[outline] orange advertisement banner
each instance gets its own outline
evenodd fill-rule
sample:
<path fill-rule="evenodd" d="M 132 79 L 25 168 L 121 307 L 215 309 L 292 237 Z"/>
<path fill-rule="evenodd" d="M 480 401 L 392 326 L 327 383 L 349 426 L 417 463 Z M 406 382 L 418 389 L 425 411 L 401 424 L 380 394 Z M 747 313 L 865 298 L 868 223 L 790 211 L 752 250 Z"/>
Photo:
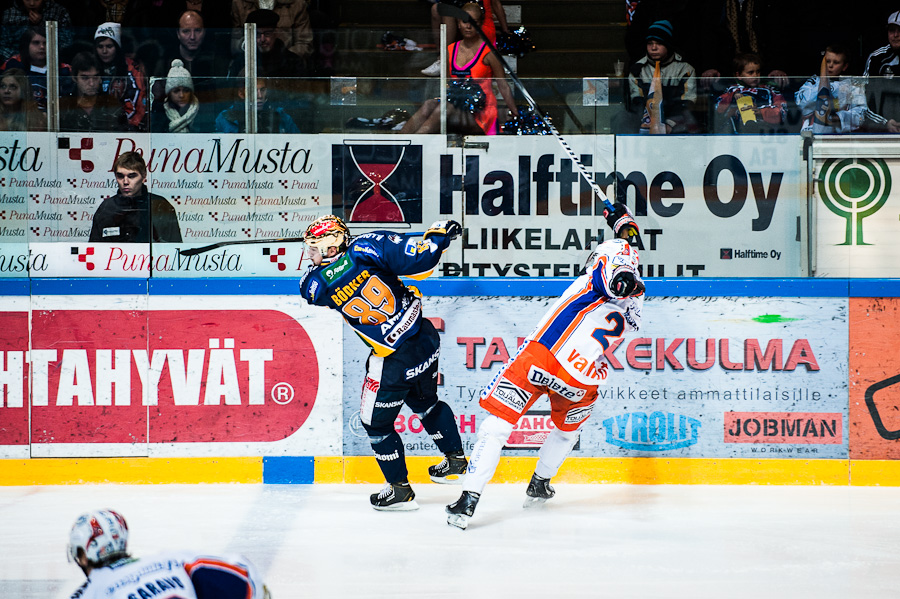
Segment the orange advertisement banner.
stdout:
<path fill-rule="evenodd" d="M 851 459 L 900 459 L 900 344 L 900 298 L 850 298 L 849 375 L 849 416 L 850 420 L 849 447 Z"/>

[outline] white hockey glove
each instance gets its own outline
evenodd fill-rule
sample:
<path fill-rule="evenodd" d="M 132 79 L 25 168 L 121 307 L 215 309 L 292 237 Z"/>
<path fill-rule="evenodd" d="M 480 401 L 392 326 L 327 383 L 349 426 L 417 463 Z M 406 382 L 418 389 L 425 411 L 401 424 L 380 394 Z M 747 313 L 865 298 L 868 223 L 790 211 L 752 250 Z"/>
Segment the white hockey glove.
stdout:
<path fill-rule="evenodd" d="M 423 238 L 426 239 L 431 235 L 442 235 L 446 236 L 451 240 L 456 238 L 462 233 L 462 227 L 460 223 L 454 220 L 446 220 L 433 223 L 429 229 L 424 233 Z"/>
<path fill-rule="evenodd" d="M 614 210 L 609 210 L 609 208 L 604 208 L 604 215 L 609 227 L 613 230 L 615 237 L 628 239 L 639 232 L 639 228 L 630 212 L 625 204 L 617 201 L 613 206 Z"/>

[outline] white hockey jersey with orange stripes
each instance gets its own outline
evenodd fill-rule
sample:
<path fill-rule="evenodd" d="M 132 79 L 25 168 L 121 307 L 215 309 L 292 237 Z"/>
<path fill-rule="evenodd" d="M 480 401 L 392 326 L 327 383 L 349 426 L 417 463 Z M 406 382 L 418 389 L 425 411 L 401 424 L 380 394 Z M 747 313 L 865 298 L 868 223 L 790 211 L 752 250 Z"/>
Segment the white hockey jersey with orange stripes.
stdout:
<path fill-rule="evenodd" d="M 183 552 L 172 552 L 141 559 L 124 558 L 105 567 L 93 569 L 85 583 L 71 595 L 71 599 L 260 599 L 266 596 L 265 588 L 253 565 L 240 556 L 219 557 Z"/>
<path fill-rule="evenodd" d="M 619 298 L 612 293 L 609 284 L 620 269 L 631 270 L 639 280 L 638 270 L 639 258 L 636 250 L 623 240 L 617 239 L 602 243 L 592 255 L 586 273 L 575 280 L 545 315 L 527 340 L 538 342 L 548 348 L 567 372 L 582 383 L 596 385 L 605 384 L 607 366 L 602 353 L 625 333 L 640 330 L 643 295 Z"/>

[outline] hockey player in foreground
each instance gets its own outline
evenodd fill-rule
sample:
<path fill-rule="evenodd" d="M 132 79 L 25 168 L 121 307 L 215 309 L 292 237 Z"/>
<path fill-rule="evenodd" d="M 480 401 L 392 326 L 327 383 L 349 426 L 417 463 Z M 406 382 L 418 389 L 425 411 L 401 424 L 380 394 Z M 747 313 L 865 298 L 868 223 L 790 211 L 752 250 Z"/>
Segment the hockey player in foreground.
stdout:
<path fill-rule="evenodd" d="M 419 241 L 388 231 L 376 231 L 351 238 L 349 230 L 340 218 L 329 215 L 316 220 L 307 229 L 303 237 L 313 263 L 300 282 L 301 295 L 308 303 L 337 310 L 363 341 L 371 348 L 361 397 L 360 416 L 387 484 L 382 491 L 369 497 L 375 510 L 408 511 L 418 509 L 414 492 L 409 485 L 403 441 L 393 426 L 404 402 L 420 417 L 423 427 L 445 457 L 441 463 L 428 469 L 431 480 L 442 483 L 458 483 L 466 468 L 466 461 L 455 415 L 449 405 L 439 400 L 437 394 L 438 357 L 440 352 L 440 337 L 431 322 L 423 318 L 418 292 L 400 282 L 399 275 L 421 280 L 429 276 L 450 244 L 461 232 L 461 225 L 453 220 L 436 222 L 424 234 L 424 239 Z"/>
<path fill-rule="evenodd" d="M 182 552 L 169 552 L 142 559 L 130 557 L 127 550 L 128 528 L 124 518 L 115 511 L 104 509 L 84 514 L 77 519 L 70 532 L 68 551 L 69 560 L 78 563 L 88 580 L 72 595 L 70 599 L 126 599 L 149 597 L 157 599 L 270 599 L 270 595 L 252 564 L 240 556 L 220 557 Z"/>
<path fill-rule="evenodd" d="M 596 402 L 598 385 L 606 384 L 608 365 L 603 358 L 603 353 L 611 343 L 626 333 L 640 328 L 644 286 L 638 271 L 639 260 L 637 252 L 623 239 L 615 239 L 599 245 L 587 260 L 585 274 L 577 278 L 547 312 L 510 361 L 505 364 L 481 394 L 480 403 L 490 414 L 480 425 L 459 499 L 446 507 L 448 524 L 465 530 L 485 487 L 492 477 L 500 459 L 502 449 L 519 418 L 545 393 L 549 397 L 554 428 L 541 446 L 535 471 L 527 488 L 525 506 L 544 502 L 556 493 L 549 483 L 578 440 L 580 428 L 588 419 Z M 617 236 L 637 225 L 622 203 L 606 217 Z"/>

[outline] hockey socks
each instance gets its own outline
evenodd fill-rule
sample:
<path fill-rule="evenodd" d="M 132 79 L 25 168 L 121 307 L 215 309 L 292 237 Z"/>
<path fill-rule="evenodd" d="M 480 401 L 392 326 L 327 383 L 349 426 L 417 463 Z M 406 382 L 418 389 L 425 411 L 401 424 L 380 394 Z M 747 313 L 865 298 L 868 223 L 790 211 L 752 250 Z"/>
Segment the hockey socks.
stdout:
<path fill-rule="evenodd" d="M 480 494 L 493 476 L 499 462 L 503 446 L 513 429 L 513 425 L 492 414 L 483 421 L 479 428 L 477 441 L 472 451 L 463 486 L 465 490 Z"/>
<path fill-rule="evenodd" d="M 538 454 L 539 458 L 535 470 L 535 474 L 544 479 L 549 479 L 554 477 L 565 460 L 572 450 L 580 435 L 580 431 L 563 431 L 558 428 L 554 428 L 542 444 Z"/>
<path fill-rule="evenodd" d="M 407 466 L 406 468 L 404 446 L 400 434 L 393 432 L 390 434 L 377 439 L 370 437 L 372 447 L 378 464 L 384 475 L 386 481 L 391 482 L 406 481 L 408 476 Z"/>
<path fill-rule="evenodd" d="M 462 451 L 462 443 L 456 419 L 452 410 L 444 401 L 438 401 L 435 405 L 428 409 L 424 414 L 420 414 L 422 425 L 441 452 L 447 455 Z"/>

